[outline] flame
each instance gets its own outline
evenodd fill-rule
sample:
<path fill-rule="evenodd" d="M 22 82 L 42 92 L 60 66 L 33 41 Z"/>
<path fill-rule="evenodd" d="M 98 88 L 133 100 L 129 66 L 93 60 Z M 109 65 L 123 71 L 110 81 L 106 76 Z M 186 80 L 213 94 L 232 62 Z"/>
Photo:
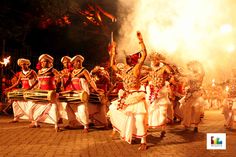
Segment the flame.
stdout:
<path fill-rule="evenodd" d="M 214 88 L 215 84 L 215 79 L 213 79 L 212 81 L 212 85 Z"/>
<path fill-rule="evenodd" d="M 10 61 L 11 56 L 7 56 L 9 57 L 3 59 L 3 63 L 2 60 L 0 63 L 3 65 L 7 66 L 7 64 L 11 62 Z"/>
<path fill-rule="evenodd" d="M 227 87 L 225 89 L 227 93 L 229 90 L 229 86 L 225 86 Z"/>
<path fill-rule="evenodd" d="M 66 24 L 70 25 L 71 23 L 70 19 L 69 21 L 69 16 L 64 16 L 63 19 L 65 23 Z"/>

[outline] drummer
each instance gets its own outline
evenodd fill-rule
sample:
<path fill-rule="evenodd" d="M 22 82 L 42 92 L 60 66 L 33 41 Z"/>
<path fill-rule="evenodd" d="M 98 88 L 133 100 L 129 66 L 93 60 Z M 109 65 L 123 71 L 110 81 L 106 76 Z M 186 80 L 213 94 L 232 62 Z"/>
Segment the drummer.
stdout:
<path fill-rule="evenodd" d="M 88 83 L 90 84 L 90 85 L 97 93 L 102 94 L 103 92 L 103 90 L 97 88 L 97 87 L 94 81 L 92 80 L 90 75 L 88 71 L 82 66 L 83 60 L 84 62 L 84 57 L 80 55 L 76 55 L 71 59 L 71 63 L 73 64 L 74 69 L 71 74 L 71 78 L 72 86 L 73 90 L 83 90 L 90 94 Z M 88 117 L 89 119 L 88 107 L 86 103 L 85 103 L 78 105 L 78 109 L 77 107 L 78 112 L 77 119 L 81 122 L 84 127 L 84 132 L 87 133 L 88 131 Z"/>
<path fill-rule="evenodd" d="M 17 60 L 17 65 L 21 67 L 22 71 L 18 73 L 18 78 L 15 84 L 14 84 L 10 87 L 6 89 L 5 88 L 5 92 L 7 92 L 13 89 L 19 85 L 21 84 L 21 89 L 26 90 L 30 88 L 34 83 L 37 79 L 37 73 L 33 70 L 28 67 L 32 64 L 31 63 L 30 60 L 23 58 L 21 58 Z M 18 103 L 13 103 L 14 119 L 10 122 L 14 122 L 12 123 L 18 122 L 20 116 L 26 115 L 24 113 L 26 112 L 22 111 L 17 104 Z"/>
<path fill-rule="evenodd" d="M 69 81 L 70 74 L 73 69 L 71 65 L 71 57 L 67 56 L 63 56 L 61 59 L 61 61 L 63 65 L 63 70 L 60 71 L 61 83 L 61 90 L 64 91 L 72 90 L 72 88 L 70 80 Z"/>
<path fill-rule="evenodd" d="M 31 87 L 31 89 L 37 85 L 38 85 L 37 89 L 44 90 L 58 90 L 60 87 L 60 74 L 57 70 L 53 68 L 53 64 L 54 58 L 51 56 L 47 54 L 42 54 L 39 58 L 39 60 L 41 68 L 38 72 L 38 79 L 36 83 Z M 45 110 L 44 114 L 43 114 L 39 114 L 36 112 L 32 113 L 32 119 L 34 120 L 32 124 L 31 123 L 30 128 L 34 128 L 39 127 L 39 126 L 37 122 L 44 118 L 46 113 L 47 108 Z M 58 118 L 57 117 L 57 109 L 56 107 L 54 112 L 56 117 L 54 117 L 55 123 L 55 127 L 56 131 L 60 131 L 59 130 L 57 123 Z M 40 103 L 35 103 L 35 105 L 39 104 Z M 55 99 L 55 101 L 53 104 L 57 101 Z"/>
<path fill-rule="evenodd" d="M 5 92 L 10 91 L 10 90 L 15 88 L 16 87 L 21 84 L 22 86 L 21 88 L 26 90 L 30 88 L 34 83 L 37 79 L 37 73 L 33 70 L 28 67 L 32 64 L 31 63 L 30 60 L 23 58 L 19 58 L 17 62 L 18 66 L 20 66 L 22 70 L 20 73 L 19 71 L 19 75 L 18 79 L 15 84 L 14 84 L 10 87 L 6 89 L 5 88 Z"/>
<path fill-rule="evenodd" d="M 57 70 L 53 68 L 53 64 L 54 58 L 51 56 L 47 54 L 42 54 L 39 58 L 39 63 L 40 61 L 41 68 L 38 72 L 38 79 L 36 83 L 35 83 L 31 89 L 35 86 L 38 85 L 38 89 L 45 90 L 54 90 L 58 89 L 60 81 L 60 74 Z"/>

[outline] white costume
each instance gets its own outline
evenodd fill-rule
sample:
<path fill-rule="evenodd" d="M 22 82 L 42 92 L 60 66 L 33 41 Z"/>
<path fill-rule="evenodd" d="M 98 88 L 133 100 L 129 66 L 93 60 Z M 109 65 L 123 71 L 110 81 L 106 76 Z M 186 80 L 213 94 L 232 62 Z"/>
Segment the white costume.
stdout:
<path fill-rule="evenodd" d="M 158 92 L 156 98 L 152 101 L 149 100 L 148 103 L 148 126 L 152 128 L 154 127 L 158 127 L 166 124 L 167 122 L 167 113 L 168 105 L 171 105 L 171 103 L 168 97 L 169 89 L 167 85 L 164 85 Z M 150 86 L 147 86 L 147 95 L 150 95 Z"/>
<path fill-rule="evenodd" d="M 182 113 L 183 113 L 183 119 L 182 124 L 186 127 L 190 127 L 192 123 L 193 124 L 198 125 L 200 121 L 200 117 L 203 113 L 205 104 L 205 101 L 202 96 L 203 94 L 201 87 L 204 75 L 204 73 L 203 69 L 199 63 L 195 61 L 193 63 L 192 61 L 190 67 L 193 72 L 188 75 L 188 83 L 189 87 L 185 96 L 180 100 Z M 198 69 L 196 71 L 196 68 L 200 68 L 200 72 Z"/>
<path fill-rule="evenodd" d="M 236 112 L 236 77 L 231 78 L 228 82 L 228 86 L 229 88 L 227 97 L 223 102 L 223 111 L 222 111 L 224 115 L 225 119 L 225 127 L 227 128 L 231 128 L 233 127 L 233 123 L 236 122 L 236 114 L 235 116 Z"/>
<path fill-rule="evenodd" d="M 225 119 L 225 124 L 224 124 L 226 128 L 232 128 L 233 126 L 233 124 L 236 120 L 236 98 L 228 98 L 224 100 L 223 105 L 223 111 L 222 111 L 224 115 Z"/>
<path fill-rule="evenodd" d="M 139 91 L 131 90 L 135 85 L 136 87 L 139 82 L 134 83 L 134 81 L 140 80 L 136 78 L 135 77 L 132 72 L 132 68 L 128 70 L 127 70 L 125 74 L 123 74 L 124 84 L 125 91 L 120 90 L 119 93 L 119 99 L 112 102 L 109 108 L 109 110 L 108 114 L 110 117 L 111 122 L 113 126 L 113 128 L 119 132 L 122 139 L 123 139 L 129 143 L 131 143 L 132 137 L 141 138 L 146 136 L 147 134 L 147 108 L 145 98 L 145 92 L 140 90 Z"/>
<path fill-rule="evenodd" d="M 151 72 L 149 76 L 151 79 L 151 81 L 149 81 L 149 85 L 146 88 L 147 94 L 147 98 L 146 98 L 148 105 L 148 126 L 152 128 L 161 126 L 166 124 L 167 122 L 167 112 L 171 105 L 171 103 L 168 97 L 169 91 L 169 84 L 167 81 L 164 86 L 163 83 L 163 79 L 164 79 L 163 75 L 165 68 L 166 67 L 162 66 L 160 68 L 156 70 Z"/>

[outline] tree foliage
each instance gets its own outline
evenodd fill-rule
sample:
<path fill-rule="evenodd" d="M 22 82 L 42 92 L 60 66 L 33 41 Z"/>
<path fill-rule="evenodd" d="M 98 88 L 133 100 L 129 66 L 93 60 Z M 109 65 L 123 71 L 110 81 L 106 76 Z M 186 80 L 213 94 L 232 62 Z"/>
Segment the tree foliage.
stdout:
<path fill-rule="evenodd" d="M 24 42 L 28 34 L 31 30 L 36 28 L 41 29 L 46 29 L 49 27 L 61 27 L 72 24 L 77 26 L 79 30 L 84 31 L 99 33 L 108 34 L 110 28 L 113 24 L 110 19 L 103 15 L 103 23 L 98 26 L 93 23 L 89 19 L 86 15 L 81 14 L 81 11 L 87 11 L 88 7 L 91 6 L 95 8 L 95 12 L 90 11 L 94 19 L 100 22 L 96 12 L 96 5 L 97 5 L 105 10 L 112 7 L 111 5 L 116 5 L 109 0 L 100 1 L 92 0 L 16 0 L 4 0 L 0 2 L 0 39 L 10 39 L 15 40 L 19 42 Z M 112 11 L 108 9 L 108 13 Z"/>

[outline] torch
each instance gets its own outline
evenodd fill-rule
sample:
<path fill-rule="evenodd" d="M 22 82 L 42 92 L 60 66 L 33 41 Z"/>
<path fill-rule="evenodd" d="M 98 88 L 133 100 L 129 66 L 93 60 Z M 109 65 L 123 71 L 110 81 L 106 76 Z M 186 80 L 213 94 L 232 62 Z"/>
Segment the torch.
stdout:
<path fill-rule="evenodd" d="M 11 56 L 7 56 L 9 57 L 3 59 L 3 61 L 0 61 L 0 64 L 5 66 L 5 68 L 10 61 Z"/>
<path fill-rule="evenodd" d="M 10 60 L 11 56 L 7 56 L 9 57 L 3 59 L 3 61 L 0 61 L 0 66 L 1 64 L 0 69 L 1 67 L 0 75 L 0 79 L 1 77 L 0 82 L 0 88 L 1 100 L 2 102 L 3 91 L 2 93 L 4 86 L 2 80 L 3 82 L 3 68 L 7 66 L 8 63 L 10 63 Z"/>

